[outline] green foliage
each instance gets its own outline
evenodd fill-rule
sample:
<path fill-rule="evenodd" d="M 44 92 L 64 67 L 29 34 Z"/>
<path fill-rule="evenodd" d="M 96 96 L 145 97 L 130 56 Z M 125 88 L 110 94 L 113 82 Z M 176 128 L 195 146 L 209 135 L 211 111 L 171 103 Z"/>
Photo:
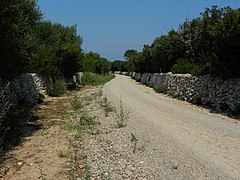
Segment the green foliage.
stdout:
<path fill-rule="evenodd" d="M 79 71 L 80 67 L 80 61 L 83 57 L 82 48 L 81 50 L 82 38 L 77 35 L 76 26 L 63 26 L 60 24 L 53 24 L 50 22 L 44 21 L 37 24 L 35 39 L 33 46 L 33 52 L 30 63 L 29 68 L 31 71 L 36 72 L 44 76 L 48 76 L 55 77 L 59 75 L 63 75 L 66 77 L 72 76 L 75 72 Z"/>
<path fill-rule="evenodd" d="M 86 54 L 84 58 L 81 62 L 81 71 L 84 72 L 90 72 L 100 74 L 108 74 L 111 68 L 111 63 L 106 60 L 108 59 L 102 58 L 99 54 L 92 52 L 90 52 Z"/>
<path fill-rule="evenodd" d="M 11 80 L 21 73 L 26 71 L 26 67 L 30 58 L 31 53 L 32 39 L 34 29 L 36 24 L 41 18 L 41 14 L 37 8 L 35 0 L 1 0 L 0 17 L 0 65 L 0 77 L 6 80 Z"/>
<path fill-rule="evenodd" d="M 77 110 L 78 109 L 82 109 L 84 106 L 82 101 L 83 100 L 78 97 L 76 96 L 75 95 L 73 99 L 71 99 L 71 103 L 70 101 L 72 108 L 73 106 L 73 109 Z"/>
<path fill-rule="evenodd" d="M 84 86 L 88 85 L 93 86 L 102 85 L 114 78 L 114 75 L 104 75 L 96 74 L 88 72 L 87 72 L 85 73 L 84 74 L 82 79 L 82 83 Z"/>
<path fill-rule="evenodd" d="M 57 97 L 63 95 L 66 91 L 66 86 L 65 82 L 64 82 L 60 80 L 56 80 L 52 85 L 50 82 L 47 86 L 47 94 L 50 96 Z"/>
<path fill-rule="evenodd" d="M 127 50 L 124 54 L 124 58 L 127 60 L 132 60 L 134 57 L 135 55 L 136 57 L 137 51 L 133 49 L 131 49 Z"/>
<path fill-rule="evenodd" d="M 240 77 L 240 65 L 239 61 L 240 57 L 240 30 L 239 26 L 240 18 L 240 9 L 235 10 L 229 7 L 220 8 L 214 6 L 209 9 L 207 7 L 203 13 L 201 13 L 201 17 L 191 20 L 186 19 L 184 23 L 180 25 L 178 31 L 172 30 L 166 35 L 163 35 L 155 39 L 151 45 L 144 45 L 142 52 L 137 52 L 134 50 L 127 50 L 124 55 L 124 56 L 129 62 L 131 66 L 133 65 L 136 72 L 146 73 L 144 72 L 152 73 L 173 71 L 175 73 L 190 73 L 197 76 L 207 74 L 211 74 L 215 76 L 219 76 L 225 78 L 235 78 Z"/>
<path fill-rule="evenodd" d="M 86 114 L 84 114 L 80 117 L 79 124 L 82 126 L 91 126 L 96 125 L 96 123 L 95 118 L 90 116 Z"/>
<path fill-rule="evenodd" d="M 73 130 L 77 133 L 73 136 L 76 138 L 81 138 L 84 133 L 89 132 L 89 130 L 92 130 L 97 123 L 95 119 L 96 118 L 89 115 L 88 114 L 83 112 L 79 118 L 79 120 L 77 122 L 73 123 L 67 124 L 65 128 L 67 130 Z"/>
<path fill-rule="evenodd" d="M 155 91 L 159 93 L 162 93 L 167 94 L 168 88 L 167 90 L 167 85 L 163 84 L 159 85 L 155 87 L 154 88 Z"/>
<path fill-rule="evenodd" d="M 129 62 L 125 61 L 115 60 L 117 61 L 113 61 L 111 64 L 111 71 L 115 72 L 116 71 L 127 72 L 128 71 L 127 67 L 128 63 Z"/>

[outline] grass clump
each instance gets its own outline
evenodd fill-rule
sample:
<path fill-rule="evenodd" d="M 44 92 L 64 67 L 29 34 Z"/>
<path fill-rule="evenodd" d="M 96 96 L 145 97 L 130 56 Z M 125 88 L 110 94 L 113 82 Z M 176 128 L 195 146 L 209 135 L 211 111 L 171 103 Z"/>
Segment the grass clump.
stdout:
<path fill-rule="evenodd" d="M 95 86 L 102 85 L 111 80 L 116 76 L 112 75 L 104 75 L 98 74 L 87 72 L 85 73 L 84 74 L 82 79 L 82 83 L 85 87 L 86 85 Z"/>
<path fill-rule="evenodd" d="M 97 122 L 95 121 L 95 117 L 93 117 L 85 113 L 84 113 L 78 118 L 80 119 L 76 122 L 67 124 L 65 127 L 65 130 L 69 130 L 75 132 L 76 132 L 74 136 L 76 138 L 81 138 L 83 134 L 83 133 L 88 132 L 90 132 L 91 133 L 95 125 L 97 125 Z"/>
<path fill-rule="evenodd" d="M 155 87 L 154 88 L 155 91 L 159 93 L 162 93 L 167 94 L 167 89 L 168 91 L 167 86 L 168 85 L 162 84 L 160 85 L 159 85 Z"/>
<path fill-rule="evenodd" d="M 90 116 L 86 114 L 83 114 L 80 118 L 79 124 L 82 126 L 86 126 L 84 127 L 88 126 L 91 126 L 96 125 L 95 117 Z"/>
<path fill-rule="evenodd" d="M 66 89 L 66 85 L 63 81 L 57 80 L 52 84 L 48 84 L 47 87 L 47 93 L 49 96 L 56 97 L 63 95 L 66 91 L 67 87 Z"/>

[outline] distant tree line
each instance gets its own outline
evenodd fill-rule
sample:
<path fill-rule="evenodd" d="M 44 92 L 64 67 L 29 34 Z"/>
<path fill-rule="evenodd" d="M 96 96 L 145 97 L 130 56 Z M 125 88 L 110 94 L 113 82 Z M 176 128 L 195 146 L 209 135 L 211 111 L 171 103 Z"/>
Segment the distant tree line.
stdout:
<path fill-rule="evenodd" d="M 167 72 L 171 71 L 174 73 L 190 73 L 197 76 L 201 75 L 208 74 L 225 78 L 236 78 L 240 77 L 240 9 L 235 10 L 229 7 L 220 8 L 214 6 L 209 9 L 207 7 L 203 13 L 201 13 L 201 17 L 191 20 L 186 19 L 184 23 L 180 25 L 178 30 L 171 30 L 167 35 L 163 35 L 155 39 L 151 45 L 144 45 L 142 52 L 137 52 L 136 50 L 132 49 L 127 50 L 124 55 L 125 59 L 128 60 L 128 71 L 145 72 L 153 73 L 154 72 Z"/>

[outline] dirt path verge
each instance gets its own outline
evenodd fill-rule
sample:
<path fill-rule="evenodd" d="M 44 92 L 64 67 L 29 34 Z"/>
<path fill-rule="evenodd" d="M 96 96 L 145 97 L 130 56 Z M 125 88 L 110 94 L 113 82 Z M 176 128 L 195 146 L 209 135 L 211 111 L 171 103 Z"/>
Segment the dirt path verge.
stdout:
<path fill-rule="evenodd" d="M 70 175 L 70 168 L 71 158 L 73 153 L 73 149 L 71 144 L 72 140 L 71 132 L 67 131 L 65 128 L 66 124 L 68 124 L 71 119 L 65 116 L 66 112 L 71 111 L 71 99 L 75 96 L 83 96 L 93 89 L 86 88 L 88 89 L 83 89 L 69 93 L 68 93 L 62 97 L 47 97 L 45 100 L 45 105 L 41 105 L 36 115 L 40 118 L 33 124 L 41 128 L 35 131 L 32 135 L 26 136 L 20 146 L 16 147 L 6 154 L 5 161 L 1 166 L 1 179 L 23 180 L 36 179 L 69 179 Z M 25 131 L 27 131 L 30 126 L 26 127 Z"/>

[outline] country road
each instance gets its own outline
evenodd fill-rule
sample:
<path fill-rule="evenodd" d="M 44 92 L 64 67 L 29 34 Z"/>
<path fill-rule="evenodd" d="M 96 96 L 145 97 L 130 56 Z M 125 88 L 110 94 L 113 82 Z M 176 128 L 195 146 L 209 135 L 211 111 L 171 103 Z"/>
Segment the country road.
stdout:
<path fill-rule="evenodd" d="M 146 143 L 147 148 L 149 152 L 144 162 L 148 170 L 160 175 L 156 176 L 161 178 L 192 179 L 240 179 L 240 126 L 239 121 L 218 115 L 210 113 L 205 109 L 192 105 L 186 102 L 180 101 L 154 92 L 151 88 L 141 85 L 129 77 L 116 75 L 116 78 L 105 85 L 103 89 L 103 93 L 114 106 L 118 106 L 121 98 L 125 109 L 130 111 L 127 129 L 139 135 L 139 139 L 143 139 Z M 164 164 L 171 162 L 173 165 L 173 169 L 177 169 L 178 173 L 164 169 Z"/>

